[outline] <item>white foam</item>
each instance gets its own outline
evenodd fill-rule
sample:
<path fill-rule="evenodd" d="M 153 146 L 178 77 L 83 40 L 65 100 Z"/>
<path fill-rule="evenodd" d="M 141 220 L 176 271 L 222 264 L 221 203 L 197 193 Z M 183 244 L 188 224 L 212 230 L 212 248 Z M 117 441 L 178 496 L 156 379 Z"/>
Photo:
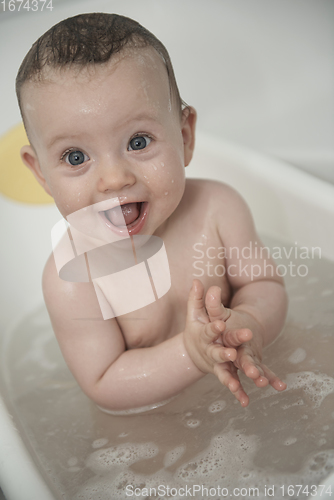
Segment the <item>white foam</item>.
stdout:
<path fill-rule="evenodd" d="M 190 428 L 195 428 L 199 426 L 201 422 L 200 420 L 194 419 L 190 419 L 186 421 L 186 425 Z"/>
<path fill-rule="evenodd" d="M 192 461 L 182 466 L 177 470 L 176 477 L 186 482 L 190 480 L 203 481 L 209 477 L 215 476 L 216 479 L 222 479 L 221 471 L 224 471 L 224 478 L 226 478 L 226 484 L 236 482 L 238 476 L 244 469 L 249 467 L 249 471 L 252 469 L 251 464 L 253 456 L 257 448 L 258 437 L 254 436 L 247 436 L 235 431 L 231 430 L 226 433 L 215 436 L 210 443 L 209 449 L 199 455 Z M 237 449 L 242 450 L 243 453 L 239 453 Z"/>
<path fill-rule="evenodd" d="M 313 403 L 314 408 L 319 408 L 323 401 L 329 394 L 334 392 L 334 379 L 328 375 L 320 373 L 318 375 L 312 372 L 306 371 L 304 372 L 294 373 L 287 375 L 287 380 L 288 390 L 299 389 L 301 388 L 307 395 Z"/>
<path fill-rule="evenodd" d="M 182 445 L 175 448 L 166 453 L 165 457 L 164 458 L 164 465 L 165 467 L 169 467 L 179 460 L 179 459 L 184 453 L 186 449 L 186 445 Z"/>
<path fill-rule="evenodd" d="M 318 408 L 326 397 L 330 394 L 334 392 L 334 379 L 330 376 L 326 374 L 307 371 L 292 373 L 287 375 L 286 379 L 287 387 L 283 394 L 285 394 L 292 390 L 301 389 L 309 398 L 313 404 L 313 408 Z M 262 392 L 259 398 L 260 399 L 276 395 L 278 394 L 272 387 L 268 387 L 265 391 Z M 303 399 L 299 399 L 295 403 L 283 406 L 283 410 L 295 405 L 303 405 L 304 403 Z"/>
<path fill-rule="evenodd" d="M 208 411 L 211 413 L 216 413 L 222 411 L 226 406 L 226 402 L 223 400 L 220 400 L 216 401 L 209 406 Z"/>
<path fill-rule="evenodd" d="M 206 488 L 215 488 L 222 485 L 228 488 L 237 487 L 250 487 L 259 488 L 259 500 L 267 500 L 265 493 L 265 485 L 275 485 L 275 499 L 282 499 L 280 485 L 301 484 L 307 485 L 317 484 L 322 481 L 326 472 L 332 470 L 334 465 L 334 450 L 327 450 L 317 452 L 307 460 L 301 468 L 296 472 L 281 473 L 277 471 L 266 471 L 256 466 L 255 457 L 260 450 L 260 437 L 253 435 L 246 435 L 234 429 L 229 428 L 225 433 L 215 436 L 211 441 L 209 446 L 192 460 L 184 463 L 173 473 L 166 469 L 147 475 L 133 472 L 129 467 L 140 458 L 149 458 L 157 455 L 158 450 L 152 442 L 141 445 L 133 443 L 104 450 L 105 456 L 96 455 L 102 451 L 96 452 L 87 464 L 96 475 L 85 482 L 72 500 L 107 500 L 111 498 L 121 500 L 129 498 L 126 489 L 127 485 L 140 490 L 154 488 L 158 489 L 159 485 L 168 485 L 173 488 L 180 488 L 186 485 L 199 484 Z M 185 446 L 180 446 L 172 450 L 165 457 L 164 462 L 166 468 L 171 465 L 185 452 Z M 290 437 L 285 442 L 286 446 L 296 442 L 296 438 Z M 141 495 L 136 493 L 136 498 L 156 498 L 145 494 Z M 172 496 L 178 500 L 181 500 L 181 496 Z M 194 496 L 199 500 L 203 496 Z"/>
<path fill-rule="evenodd" d="M 100 448 L 106 445 L 108 441 L 108 439 L 104 438 L 99 438 L 101 439 L 97 439 L 92 443 L 92 447 L 95 448 Z"/>
<path fill-rule="evenodd" d="M 128 466 L 142 459 L 148 459 L 157 455 L 159 450 L 157 445 L 153 443 L 143 443 L 139 444 L 133 443 L 125 443 L 120 445 L 104 449 L 101 449 L 91 454 L 86 461 L 86 465 L 92 470 L 97 473 L 108 471 L 113 467 L 122 466 Z"/>

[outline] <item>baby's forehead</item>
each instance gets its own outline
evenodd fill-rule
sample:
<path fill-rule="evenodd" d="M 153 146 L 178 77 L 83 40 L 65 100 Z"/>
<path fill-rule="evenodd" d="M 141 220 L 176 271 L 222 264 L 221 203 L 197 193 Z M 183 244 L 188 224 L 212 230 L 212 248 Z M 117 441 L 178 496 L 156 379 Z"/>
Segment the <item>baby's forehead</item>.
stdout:
<path fill-rule="evenodd" d="M 102 63 L 82 65 L 73 64 L 60 67 L 55 67 L 45 66 L 37 78 L 24 84 L 25 89 L 37 88 L 41 85 L 51 83 L 49 84 L 65 83 L 71 81 L 76 81 L 79 83 L 97 82 L 102 78 L 108 75 L 116 69 L 120 64 L 124 65 L 133 66 L 142 69 L 144 73 L 156 74 L 161 82 L 168 82 L 168 72 L 164 61 L 161 55 L 152 47 L 141 47 L 141 48 L 129 46 L 124 48 L 118 53 L 114 54 L 109 61 Z"/>
<path fill-rule="evenodd" d="M 39 81 L 26 83 L 22 90 L 22 106 L 26 125 L 29 126 L 31 113 L 37 116 L 34 109 L 41 109 L 42 101 L 46 99 L 61 99 L 66 94 L 91 98 L 101 94 L 101 88 L 109 88 L 113 95 L 119 95 L 120 99 L 124 99 L 124 89 L 141 95 L 140 99 L 144 99 L 152 108 L 174 110 L 178 114 L 178 110 L 173 102 L 173 92 L 171 88 L 166 66 L 161 56 L 152 47 L 138 48 L 129 47 L 114 55 L 108 62 L 100 64 L 93 64 L 84 66 L 70 65 L 60 68 L 45 68 L 43 77 Z M 108 87 L 110 82 L 113 87 Z"/>
<path fill-rule="evenodd" d="M 152 48 L 129 48 L 125 49 L 106 63 L 90 65 L 83 67 L 74 65 L 61 68 L 46 68 L 43 77 L 39 81 L 26 83 L 22 90 L 22 101 L 26 127 L 32 130 L 40 120 L 41 114 L 46 106 L 42 103 L 57 102 L 61 105 L 65 102 L 69 103 L 69 109 L 74 102 L 80 106 L 84 104 L 96 108 L 100 106 L 99 110 L 106 109 L 107 103 L 125 103 L 124 113 L 128 111 L 128 95 L 138 95 L 138 104 L 147 103 L 151 110 L 159 111 L 164 109 L 173 110 L 170 86 L 167 69 L 161 56 Z M 53 111 L 57 112 L 58 107 Z"/>

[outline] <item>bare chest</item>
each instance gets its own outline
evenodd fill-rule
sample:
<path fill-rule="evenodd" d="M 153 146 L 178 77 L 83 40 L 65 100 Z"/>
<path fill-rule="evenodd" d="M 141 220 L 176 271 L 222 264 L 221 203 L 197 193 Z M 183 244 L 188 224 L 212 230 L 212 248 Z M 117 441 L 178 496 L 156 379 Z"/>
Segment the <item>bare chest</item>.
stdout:
<path fill-rule="evenodd" d="M 156 345 L 184 330 L 186 320 L 187 302 L 193 279 L 201 279 L 206 292 L 210 286 L 216 285 L 222 289 L 222 302 L 227 306 L 231 296 L 230 287 L 225 275 L 224 266 L 225 262 L 223 246 L 221 242 L 211 227 L 203 222 L 198 228 L 191 228 L 181 231 L 176 230 L 164 239 L 170 272 L 171 280 L 171 286 L 168 292 L 162 297 L 148 305 L 131 313 L 120 316 L 117 320 L 123 333 L 127 348 L 129 349 Z"/>

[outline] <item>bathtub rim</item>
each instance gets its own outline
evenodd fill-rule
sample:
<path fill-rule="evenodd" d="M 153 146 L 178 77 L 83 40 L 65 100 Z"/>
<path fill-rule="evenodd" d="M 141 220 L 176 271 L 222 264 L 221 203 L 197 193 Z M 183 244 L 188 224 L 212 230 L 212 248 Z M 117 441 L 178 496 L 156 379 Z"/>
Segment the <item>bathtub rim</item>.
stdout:
<path fill-rule="evenodd" d="M 219 158 L 221 162 L 230 162 L 236 171 L 230 172 L 226 168 L 222 181 L 236 188 L 244 197 L 250 208 L 255 220 L 255 224 L 260 234 L 267 234 L 290 244 L 297 239 L 299 246 L 309 246 L 311 241 L 322 248 L 322 256 L 334 262 L 334 185 L 316 177 L 284 161 L 226 140 L 203 133 L 197 133 L 194 159 L 195 167 L 193 176 L 192 165 L 186 168 L 187 176 L 211 179 L 213 175 L 206 175 L 196 160 L 196 147 L 200 154 L 207 154 L 214 158 Z M 283 220 L 283 215 L 277 212 L 275 201 L 288 209 L 285 216 L 293 214 L 285 230 L 281 232 L 280 224 L 272 228 L 261 214 L 255 200 L 254 193 L 258 186 L 262 197 L 267 188 L 275 200 L 267 199 L 268 204 L 265 211 L 269 213 L 275 222 Z M 239 177 L 245 175 L 252 186 L 239 188 Z M 318 213 L 323 217 L 324 227 L 320 224 L 317 218 Z M 309 221 L 310 227 L 306 226 Z"/>

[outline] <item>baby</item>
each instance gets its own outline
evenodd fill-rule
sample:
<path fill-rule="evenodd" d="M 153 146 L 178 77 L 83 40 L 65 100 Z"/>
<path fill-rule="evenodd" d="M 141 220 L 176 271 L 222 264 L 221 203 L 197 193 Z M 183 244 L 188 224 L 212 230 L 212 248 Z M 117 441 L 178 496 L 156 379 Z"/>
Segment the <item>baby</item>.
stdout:
<path fill-rule="evenodd" d="M 16 82 L 19 104 L 30 144 L 22 148 L 21 155 L 24 162 L 54 201 L 65 219 L 83 209 L 118 198 L 124 222 L 122 226 L 112 208 L 106 209 L 97 224 L 101 230 L 126 231 L 128 237 L 146 235 L 162 238 L 167 253 L 171 283 L 168 293 L 140 309 L 104 320 L 92 282 L 69 282 L 59 278 L 53 254 L 48 258 L 43 275 L 43 292 L 55 334 L 67 364 L 85 394 L 99 406 L 110 411 L 118 411 L 158 404 L 172 397 L 208 373 L 214 374 L 245 408 L 250 401 L 238 378 L 239 369 L 260 388 L 270 384 L 279 392 L 287 387 L 262 361 L 262 349 L 276 338 L 284 324 L 287 301 L 283 282 L 270 258 L 272 273 L 267 273 L 268 261 L 259 251 L 249 257 L 241 249 L 261 247 L 248 207 L 238 193 L 226 184 L 210 180 L 185 179 L 185 169 L 191 161 L 195 142 L 196 111 L 181 100 L 167 51 L 155 36 L 133 20 L 118 15 L 94 13 L 81 15 L 62 21 L 47 32 L 33 45 L 21 65 Z M 208 247 L 227 250 L 213 255 L 210 264 L 231 270 L 222 276 L 206 272 L 197 280 L 193 262 L 195 244 L 203 241 L 203 234 Z M 255 266 L 258 271 L 255 277 L 250 271 Z"/>

